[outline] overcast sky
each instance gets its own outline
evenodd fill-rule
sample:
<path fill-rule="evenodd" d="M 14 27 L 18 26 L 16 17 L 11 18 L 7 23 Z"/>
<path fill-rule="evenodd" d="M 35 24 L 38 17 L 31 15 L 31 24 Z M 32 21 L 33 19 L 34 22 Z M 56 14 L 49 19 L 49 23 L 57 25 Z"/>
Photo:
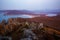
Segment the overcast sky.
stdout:
<path fill-rule="evenodd" d="M 0 0 L 0 10 L 53 10 L 60 9 L 60 0 Z"/>

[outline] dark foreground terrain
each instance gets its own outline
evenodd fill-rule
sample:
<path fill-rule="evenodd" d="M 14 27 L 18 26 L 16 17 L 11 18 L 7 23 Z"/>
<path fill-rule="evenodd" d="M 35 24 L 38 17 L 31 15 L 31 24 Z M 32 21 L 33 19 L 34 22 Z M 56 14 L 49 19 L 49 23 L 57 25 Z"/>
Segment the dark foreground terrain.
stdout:
<path fill-rule="evenodd" d="M 20 18 L 11 18 L 6 22 L 4 19 L 0 24 L 0 36 L 3 37 L 11 37 L 12 40 L 60 40 L 60 18 L 59 20 L 60 16 L 55 16 L 57 17 L 42 17 L 28 18 L 29 19 L 25 18 L 26 19 Z"/>

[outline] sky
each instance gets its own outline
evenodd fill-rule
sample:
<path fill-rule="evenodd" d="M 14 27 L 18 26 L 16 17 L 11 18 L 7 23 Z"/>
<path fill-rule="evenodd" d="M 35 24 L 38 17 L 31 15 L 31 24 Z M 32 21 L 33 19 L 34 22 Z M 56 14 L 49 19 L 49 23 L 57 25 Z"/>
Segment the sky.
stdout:
<path fill-rule="evenodd" d="M 60 9 L 60 0 L 0 0 L 0 10 L 53 10 Z"/>

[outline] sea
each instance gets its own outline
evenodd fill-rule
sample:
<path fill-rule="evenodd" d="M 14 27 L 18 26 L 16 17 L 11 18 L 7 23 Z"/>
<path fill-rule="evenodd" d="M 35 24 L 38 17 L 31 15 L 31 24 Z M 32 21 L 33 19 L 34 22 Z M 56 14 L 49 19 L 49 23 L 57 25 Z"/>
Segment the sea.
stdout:
<path fill-rule="evenodd" d="M 24 18 L 33 18 L 33 16 L 24 14 L 25 15 L 4 15 L 5 13 L 4 12 L 0 12 L 0 23 L 2 20 L 6 20 L 6 21 L 10 18 L 19 18 L 17 17 Z M 52 17 L 53 16 L 57 16 L 57 14 L 50 13 L 49 15 L 48 12 L 46 16 Z"/>
<path fill-rule="evenodd" d="M 25 15 L 4 15 L 5 13 L 4 12 L 0 12 L 0 23 L 2 20 L 6 20 L 6 21 L 10 18 L 19 18 L 17 17 L 24 18 L 32 18 L 34 16 L 27 15 L 23 14 Z"/>

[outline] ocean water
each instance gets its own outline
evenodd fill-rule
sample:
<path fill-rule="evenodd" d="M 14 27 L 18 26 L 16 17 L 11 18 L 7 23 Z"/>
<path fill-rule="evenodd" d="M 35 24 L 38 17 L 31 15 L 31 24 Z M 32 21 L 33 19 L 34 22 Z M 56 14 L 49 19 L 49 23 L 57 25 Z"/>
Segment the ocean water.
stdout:
<path fill-rule="evenodd" d="M 53 17 L 53 16 L 57 16 L 57 14 L 49 13 L 51 14 L 47 14 L 46 16 Z"/>
<path fill-rule="evenodd" d="M 0 12 L 0 23 L 2 20 L 6 20 L 6 21 L 10 18 L 18 18 L 16 17 L 25 18 L 32 18 L 36 16 L 26 15 L 4 15 L 5 13 L 4 12 Z M 49 17 L 56 16 L 57 16 L 57 14 L 53 14 L 51 13 L 46 15 L 47 16 L 51 16 Z"/>
<path fill-rule="evenodd" d="M 2 20 L 6 20 L 6 21 L 10 18 L 18 18 L 16 17 L 25 18 L 32 18 L 34 16 L 26 15 L 4 15 L 4 13 L 2 12 L 0 12 L 0 23 Z"/>

